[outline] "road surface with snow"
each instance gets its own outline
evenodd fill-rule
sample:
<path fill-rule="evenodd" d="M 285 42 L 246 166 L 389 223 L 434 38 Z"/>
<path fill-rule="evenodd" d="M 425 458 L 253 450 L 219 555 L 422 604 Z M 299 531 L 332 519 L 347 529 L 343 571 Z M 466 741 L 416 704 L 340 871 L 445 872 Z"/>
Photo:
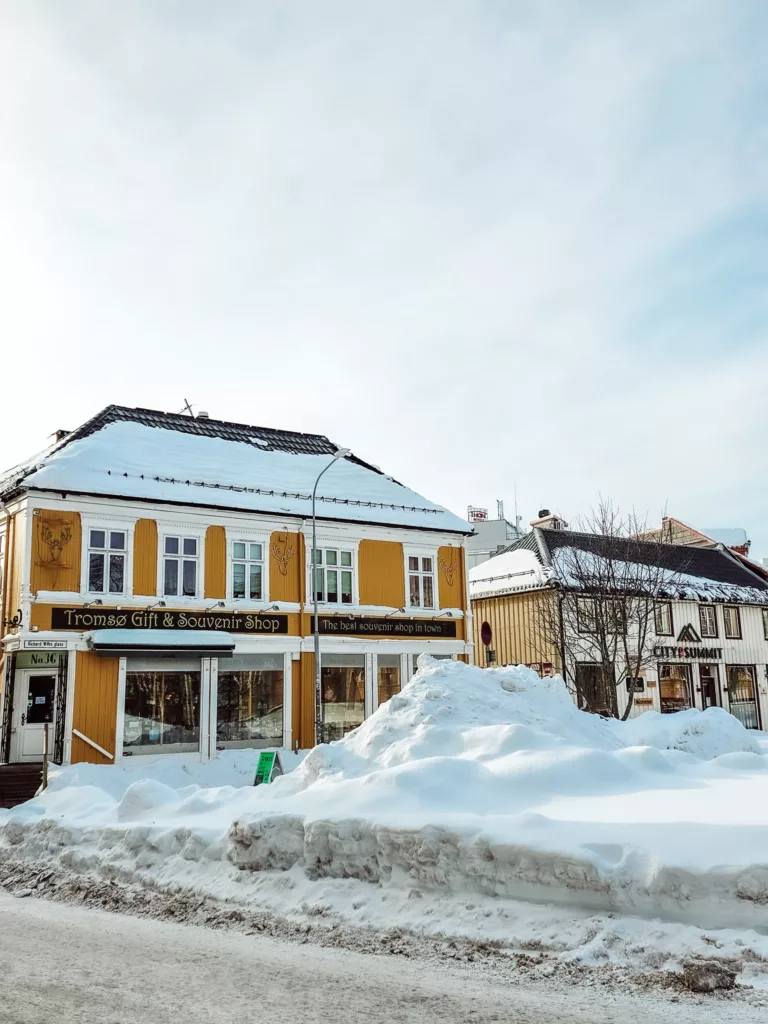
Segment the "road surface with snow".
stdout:
<path fill-rule="evenodd" d="M 547 1024 L 635 1024 L 650 1019 L 656 1024 L 750 1024 L 763 1018 L 764 1010 L 717 1000 L 671 1002 L 646 998 L 612 997 L 609 993 L 577 991 L 555 987 L 535 988 L 496 981 L 490 971 L 325 948 L 131 917 L 28 898 L 22 900 L 0 891 L 0 1014 L 4 1024 L 123 1024 L 127 1020 L 173 1020 L 175 1024 L 213 1024 L 273 1019 L 285 1024 L 405 1022 Z"/>

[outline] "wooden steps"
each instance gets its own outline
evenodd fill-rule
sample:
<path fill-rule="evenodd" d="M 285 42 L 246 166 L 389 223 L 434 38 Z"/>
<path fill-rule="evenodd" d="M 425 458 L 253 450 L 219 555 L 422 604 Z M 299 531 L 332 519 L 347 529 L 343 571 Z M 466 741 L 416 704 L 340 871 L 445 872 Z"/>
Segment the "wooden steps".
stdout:
<path fill-rule="evenodd" d="M 42 776 L 42 763 L 37 763 L 0 764 L 0 808 L 11 808 L 32 798 L 41 784 Z"/>

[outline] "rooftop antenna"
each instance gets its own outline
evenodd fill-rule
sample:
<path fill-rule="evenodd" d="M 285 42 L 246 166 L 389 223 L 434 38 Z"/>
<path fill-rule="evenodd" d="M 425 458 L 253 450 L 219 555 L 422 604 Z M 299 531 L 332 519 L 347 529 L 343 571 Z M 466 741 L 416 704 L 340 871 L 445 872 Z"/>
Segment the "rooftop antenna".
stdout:
<path fill-rule="evenodd" d="M 194 417 L 193 408 L 186 398 L 184 398 L 184 406 L 180 412 L 182 415 L 186 413 L 190 416 Z"/>
<path fill-rule="evenodd" d="M 518 529 L 521 521 L 521 517 L 518 513 L 517 485 L 515 481 L 514 486 L 514 495 L 515 517 L 515 525 Z"/>
<path fill-rule="evenodd" d="M 502 499 L 497 499 L 497 520 L 504 520 L 504 504 Z"/>

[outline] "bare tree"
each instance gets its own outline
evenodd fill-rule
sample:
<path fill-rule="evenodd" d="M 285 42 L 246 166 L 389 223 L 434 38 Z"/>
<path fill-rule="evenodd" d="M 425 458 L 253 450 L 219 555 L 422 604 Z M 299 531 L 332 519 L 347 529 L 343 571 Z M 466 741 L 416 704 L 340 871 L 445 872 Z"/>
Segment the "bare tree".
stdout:
<path fill-rule="evenodd" d="M 633 513 L 623 513 L 609 501 L 601 500 L 598 507 L 576 524 L 577 537 L 568 537 L 568 543 L 552 545 L 552 597 L 540 603 L 540 640 L 558 651 L 567 683 L 576 691 L 580 707 L 619 718 L 618 690 L 626 686 L 629 698 L 621 717 L 627 719 L 634 703 L 634 682 L 651 661 L 656 639 L 656 616 L 663 612 L 659 603 L 675 596 L 682 582 L 681 555 L 685 549 L 677 548 L 677 569 L 667 568 L 668 539 L 663 533 L 650 540 L 637 540 L 638 535 L 646 532 L 646 524 Z"/>

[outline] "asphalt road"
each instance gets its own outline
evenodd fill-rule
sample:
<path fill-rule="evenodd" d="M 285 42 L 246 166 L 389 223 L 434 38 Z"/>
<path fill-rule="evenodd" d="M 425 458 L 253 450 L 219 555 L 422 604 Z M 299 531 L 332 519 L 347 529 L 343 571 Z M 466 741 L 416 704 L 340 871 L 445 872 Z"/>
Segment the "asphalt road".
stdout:
<path fill-rule="evenodd" d="M 388 956 L 370 955 L 126 916 L 28 898 L 11 897 L 0 891 L 0 1022 L 6 1024 L 120 1024 L 134 1020 L 142 1024 L 222 1024 L 270 1021 L 279 1024 L 365 1024 L 507 1022 L 518 1024 L 652 1024 L 720 1024 L 759 1021 L 758 1013 L 742 1005 L 674 1003 L 613 997 L 594 991 L 530 988 L 498 983 L 491 974 Z"/>

